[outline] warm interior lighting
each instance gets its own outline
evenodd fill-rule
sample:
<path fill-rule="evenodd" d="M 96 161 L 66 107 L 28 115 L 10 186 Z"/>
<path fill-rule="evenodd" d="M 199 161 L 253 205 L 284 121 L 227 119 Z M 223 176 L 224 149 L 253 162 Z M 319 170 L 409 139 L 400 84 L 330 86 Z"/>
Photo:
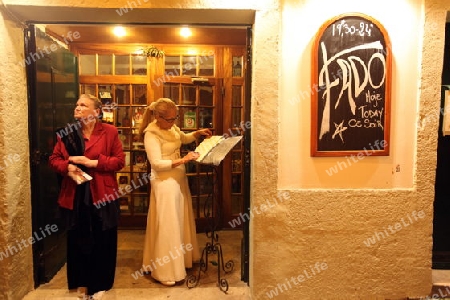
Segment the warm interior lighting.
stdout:
<path fill-rule="evenodd" d="M 180 29 L 180 34 L 181 36 L 186 38 L 192 35 L 192 33 L 190 29 L 191 28 L 185 27 L 184 27 Z"/>
<path fill-rule="evenodd" d="M 113 32 L 116 36 L 121 37 L 126 35 L 126 31 L 124 27 L 120 26 L 116 26 L 115 28 L 114 26 Z"/>

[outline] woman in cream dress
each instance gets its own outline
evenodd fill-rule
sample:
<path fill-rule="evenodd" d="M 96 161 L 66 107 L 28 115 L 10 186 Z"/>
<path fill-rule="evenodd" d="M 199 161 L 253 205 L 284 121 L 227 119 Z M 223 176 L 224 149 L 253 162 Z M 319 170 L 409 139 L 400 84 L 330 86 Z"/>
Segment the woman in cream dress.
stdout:
<path fill-rule="evenodd" d="M 202 135 L 211 136 L 211 132 L 208 128 L 185 134 L 174 123 L 178 117 L 178 109 L 173 101 L 167 98 L 161 98 L 151 104 L 145 111 L 140 129 L 144 137 L 145 148 L 151 167 L 151 193 L 143 255 L 143 270 L 151 273 L 152 277 L 166 286 L 173 286 L 178 281 L 184 280 L 186 276 L 186 268 L 191 268 L 194 261 L 199 261 L 200 257 L 196 234 L 195 220 L 192 207 L 192 201 L 184 164 L 199 157 L 198 153 L 190 152 L 184 157 L 180 157 L 180 145 L 193 142 Z M 155 119 L 151 121 L 152 112 Z"/>

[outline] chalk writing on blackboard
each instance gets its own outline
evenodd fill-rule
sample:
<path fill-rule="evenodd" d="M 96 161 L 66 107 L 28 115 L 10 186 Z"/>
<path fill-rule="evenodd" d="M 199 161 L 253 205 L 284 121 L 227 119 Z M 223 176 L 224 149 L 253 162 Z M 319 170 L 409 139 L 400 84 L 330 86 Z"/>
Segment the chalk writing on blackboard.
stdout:
<path fill-rule="evenodd" d="M 356 153 L 372 148 L 371 155 L 389 155 L 390 89 L 390 62 L 391 58 L 389 39 L 382 26 L 371 18 L 359 14 L 357 15 L 343 15 L 328 22 L 323 26 L 316 37 L 315 44 L 313 48 L 313 80 L 318 92 L 314 95 L 312 105 L 311 152 L 312 156 L 343 156 Z M 372 146 L 377 145 L 378 149 Z"/>

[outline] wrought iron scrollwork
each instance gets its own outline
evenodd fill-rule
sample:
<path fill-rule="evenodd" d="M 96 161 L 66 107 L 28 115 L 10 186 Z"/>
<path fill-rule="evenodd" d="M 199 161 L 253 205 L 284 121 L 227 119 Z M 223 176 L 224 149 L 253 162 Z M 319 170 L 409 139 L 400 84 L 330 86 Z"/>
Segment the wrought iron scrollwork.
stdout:
<path fill-rule="evenodd" d="M 208 270 L 209 263 L 217 267 L 218 273 L 217 283 L 221 291 L 227 293 L 229 286 L 227 279 L 221 277 L 221 270 L 226 274 L 230 273 L 234 268 L 234 261 L 230 260 L 224 263 L 222 245 L 218 242 L 219 238 L 218 234 L 214 231 L 217 229 L 217 219 L 220 220 L 220 204 L 214 202 L 218 200 L 214 197 L 215 181 L 212 181 L 212 189 L 205 202 L 204 211 L 204 215 L 208 219 L 210 227 L 206 232 L 206 236 L 210 239 L 206 244 L 203 250 L 199 264 L 198 272 L 197 276 L 193 274 L 188 276 L 186 280 L 187 288 L 195 288 L 199 283 L 201 273 Z M 213 174 L 209 175 L 209 173 L 206 175 L 217 179 L 217 171 L 213 166 Z M 215 254 L 217 261 L 210 261 L 208 257 Z M 219 217 L 215 219 L 214 211 Z M 216 212 L 214 209 L 216 203 Z"/>

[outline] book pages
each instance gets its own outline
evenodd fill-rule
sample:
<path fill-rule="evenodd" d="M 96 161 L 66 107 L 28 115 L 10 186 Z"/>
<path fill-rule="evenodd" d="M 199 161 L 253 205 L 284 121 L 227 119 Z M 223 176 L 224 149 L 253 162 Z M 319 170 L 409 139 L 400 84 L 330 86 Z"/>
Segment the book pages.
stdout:
<path fill-rule="evenodd" d="M 197 159 L 196 161 L 201 162 L 208 153 L 218 144 L 219 144 L 224 137 L 222 136 L 213 135 L 212 137 L 206 138 L 196 147 L 195 152 L 198 152 L 200 155 Z"/>
<path fill-rule="evenodd" d="M 200 157 L 195 161 L 205 164 L 212 164 L 217 166 L 240 140 L 242 139 L 242 136 L 237 136 L 226 138 L 220 135 L 221 139 L 216 139 L 215 143 L 206 143 L 209 144 L 214 144 L 209 151 L 205 154 L 200 152 Z M 203 143 L 202 142 L 197 148 Z M 207 139 L 203 140 L 206 141 Z"/>

